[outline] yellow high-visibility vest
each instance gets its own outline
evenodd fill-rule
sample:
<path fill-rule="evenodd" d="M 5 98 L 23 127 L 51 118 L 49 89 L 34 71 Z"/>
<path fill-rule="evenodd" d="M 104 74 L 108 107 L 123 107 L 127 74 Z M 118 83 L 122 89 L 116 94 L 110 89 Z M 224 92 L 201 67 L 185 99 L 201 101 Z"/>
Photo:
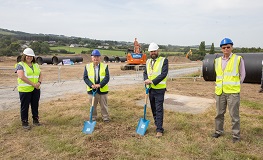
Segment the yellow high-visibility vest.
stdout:
<path fill-rule="evenodd" d="M 36 63 L 32 63 L 33 67 L 33 71 L 26 63 L 22 62 L 17 63 L 20 64 L 22 66 L 23 66 L 25 78 L 26 76 L 31 82 L 36 83 L 38 82 L 40 73 L 41 71 L 38 64 Z M 32 92 L 34 89 L 35 88 L 31 85 L 26 83 L 22 80 L 19 78 L 17 78 L 18 86 L 18 91 L 21 92 Z"/>
<path fill-rule="evenodd" d="M 225 93 L 240 93 L 240 83 L 239 66 L 241 58 L 241 56 L 237 56 L 236 54 L 232 54 L 223 72 L 222 67 L 222 57 L 220 57 L 215 60 L 215 64 L 216 80 L 215 93 L 216 95 L 220 95 L 224 92 Z"/>
<path fill-rule="evenodd" d="M 155 79 L 158 75 L 160 75 L 162 71 L 162 67 L 165 59 L 164 57 L 158 57 L 155 62 L 152 68 L 152 59 L 148 59 L 146 62 L 146 67 L 148 78 L 151 80 Z M 166 84 L 167 78 L 166 76 L 161 82 L 156 85 L 152 84 L 151 83 L 151 88 L 156 89 L 162 89 L 166 88 Z"/>
<path fill-rule="evenodd" d="M 88 64 L 86 65 L 86 69 L 88 73 L 88 77 L 93 84 L 95 84 L 95 74 L 94 67 L 93 63 Z M 100 65 L 99 74 L 100 78 L 100 82 L 105 78 L 106 74 L 106 72 L 107 64 L 102 63 L 98 64 Z M 100 88 L 100 91 L 103 92 L 107 92 L 108 90 L 108 85 L 107 83 L 104 87 Z M 92 89 L 91 87 L 87 86 L 87 91 L 91 91 Z"/>

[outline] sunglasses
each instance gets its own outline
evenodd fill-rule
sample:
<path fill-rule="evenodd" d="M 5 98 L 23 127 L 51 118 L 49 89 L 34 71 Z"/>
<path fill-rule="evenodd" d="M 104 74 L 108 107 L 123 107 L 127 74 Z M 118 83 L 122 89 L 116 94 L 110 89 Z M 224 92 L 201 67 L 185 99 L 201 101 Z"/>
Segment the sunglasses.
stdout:
<path fill-rule="evenodd" d="M 232 47 L 228 46 L 226 47 L 222 47 L 223 51 L 225 49 L 230 49 Z"/>

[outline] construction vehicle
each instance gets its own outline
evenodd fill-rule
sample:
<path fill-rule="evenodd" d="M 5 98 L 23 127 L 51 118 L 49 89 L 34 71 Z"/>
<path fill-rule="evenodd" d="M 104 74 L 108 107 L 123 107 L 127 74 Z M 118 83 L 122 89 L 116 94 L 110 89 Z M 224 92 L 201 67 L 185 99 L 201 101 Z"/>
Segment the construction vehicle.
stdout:
<path fill-rule="evenodd" d="M 147 57 L 145 53 L 142 53 L 142 51 L 140 45 L 137 41 L 137 38 L 135 38 L 134 45 L 134 49 L 127 49 L 126 56 L 127 64 L 123 66 L 121 66 L 121 70 L 143 70 L 145 68 L 146 64 Z"/>
<path fill-rule="evenodd" d="M 192 53 L 191 48 L 186 55 L 186 59 L 187 57 L 189 60 L 189 56 L 193 54 Z"/>

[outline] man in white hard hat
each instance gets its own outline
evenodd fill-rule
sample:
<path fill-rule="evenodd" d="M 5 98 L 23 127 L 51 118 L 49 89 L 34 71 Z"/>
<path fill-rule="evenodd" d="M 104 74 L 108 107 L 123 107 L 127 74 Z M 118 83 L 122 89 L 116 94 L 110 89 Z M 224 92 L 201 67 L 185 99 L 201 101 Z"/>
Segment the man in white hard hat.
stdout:
<path fill-rule="evenodd" d="M 17 80 L 18 82 L 18 87 L 17 87 L 19 94 L 21 105 L 21 110 L 20 110 L 22 125 L 23 128 L 28 130 L 32 127 L 29 126 L 28 120 L 28 117 L 29 105 L 31 105 L 31 109 L 32 113 L 33 123 L 36 127 L 40 125 L 38 112 L 40 95 L 40 87 L 42 80 L 42 74 L 40 69 L 37 63 L 36 63 L 34 51 L 30 48 L 26 48 L 23 52 L 23 54 L 21 58 L 21 62 L 18 63 L 16 67 L 16 72 L 18 76 Z"/>
<path fill-rule="evenodd" d="M 146 85 L 150 85 L 149 95 L 150 103 L 156 129 L 157 134 L 156 135 L 157 138 L 163 136 L 164 129 L 163 128 L 163 122 L 164 112 L 163 110 L 164 96 L 166 89 L 166 85 L 168 70 L 168 61 L 167 59 L 163 57 L 159 57 L 158 53 L 159 51 L 159 46 L 155 43 L 151 43 L 149 46 L 148 51 L 150 52 L 150 56 L 151 58 L 147 60 L 146 65 L 146 67 L 143 73 L 144 78 L 144 82 Z"/>

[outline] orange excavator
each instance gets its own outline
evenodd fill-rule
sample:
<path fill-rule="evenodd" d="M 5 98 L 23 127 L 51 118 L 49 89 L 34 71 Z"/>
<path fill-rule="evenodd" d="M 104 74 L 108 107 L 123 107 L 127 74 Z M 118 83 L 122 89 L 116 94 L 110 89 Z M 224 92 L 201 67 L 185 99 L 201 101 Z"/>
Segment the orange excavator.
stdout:
<path fill-rule="evenodd" d="M 128 49 L 126 54 L 127 64 L 123 66 L 121 66 L 121 70 L 141 70 L 145 68 L 146 64 L 147 57 L 145 53 L 142 53 L 140 44 L 138 43 L 137 38 L 135 38 L 134 45 L 134 49 L 132 50 L 133 49 Z"/>

